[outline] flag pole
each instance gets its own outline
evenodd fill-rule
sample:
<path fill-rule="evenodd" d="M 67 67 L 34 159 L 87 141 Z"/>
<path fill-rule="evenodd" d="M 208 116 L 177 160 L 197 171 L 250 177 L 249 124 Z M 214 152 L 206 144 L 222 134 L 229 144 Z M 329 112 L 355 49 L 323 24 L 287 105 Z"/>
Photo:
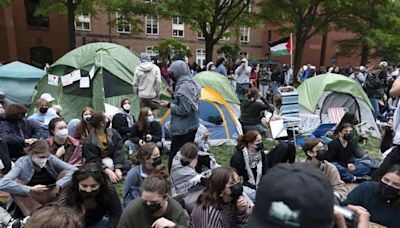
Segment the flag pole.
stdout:
<path fill-rule="evenodd" d="M 290 65 L 293 70 L 293 40 L 292 33 L 290 33 L 290 48 L 291 46 L 290 55 Z"/>

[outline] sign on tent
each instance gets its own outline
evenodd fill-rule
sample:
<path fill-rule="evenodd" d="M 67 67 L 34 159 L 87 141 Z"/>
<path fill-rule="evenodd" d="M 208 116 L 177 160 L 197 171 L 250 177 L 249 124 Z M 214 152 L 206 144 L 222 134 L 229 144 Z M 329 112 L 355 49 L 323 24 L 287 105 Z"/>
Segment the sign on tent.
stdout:
<path fill-rule="evenodd" d="M 58 82 L 59 76 L 48 74 L 48 83 L 49 85 L 58 86 Z"/>

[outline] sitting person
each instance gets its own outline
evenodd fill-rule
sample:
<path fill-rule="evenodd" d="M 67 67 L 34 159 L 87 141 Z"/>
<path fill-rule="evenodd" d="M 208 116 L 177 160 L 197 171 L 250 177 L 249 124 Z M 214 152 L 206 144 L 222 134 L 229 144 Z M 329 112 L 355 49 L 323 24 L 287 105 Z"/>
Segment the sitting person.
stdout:
<path fill-rule="evenodd" d="M 303 146 L 303 150 L 307 158 L 305 163 L 309 163 L 314 166 L 318 168 L 328 177 L 333 188 L 336 199 L 340 202 L 346 199 L 347 194 L 348 190 L 344 182 L 340 178 L 339 172 L 333 164 L 325 160 L 324 161 L 325 145 L 321 139 L 313 138 L 307 138 Z"/>
<path fill-rule="evenodd" d="M 140 147 L 136 153 L 132 155 L 132 158 L 134 166 L 129 170 L 125 179 L 124 188 L 124 193 L 123 206 L 125 207 L 133 200 L 141 196 L 141 189 L 140 191 L 141 184 L 146 177 L 154 172 L 157 166 L 161 165 L 161 161 L 160 152 L 158 148 L 155 143 L 150 142 Z"/>
<path fill-rule="evenodd" d="M 42 137 L 47 138 L 49 137 L 48 125 L 50 121 L 54 118 L 55 118 L 59 116 L 53 112 L 49 111 L 50 103 L 43 99 L 39 99 L 36 104 L 37 112 L 28 117 L 28 120 L 31 120 L 38 123 L 40 126 L 41 133 Z"/>
<path fill-rule="evenodd" d="M 338 170 L 342 180 L 348 183 L 355 182 L 359 183 L 366 180 L 371 179 L 365 175 L 369 175 L 371 171 L 371 168 L 376 168 L 375 162 L 371 159 L 367 157 L 360 158 L 356 158 L 356 149 L 354 145 L 351 141 L 353 138 L 353 127 L 350 123 L 345 123 L 339 127 L 338 132 L 338 137 L 328 144 L 328 150 L 325 154 L 325 159 L 334 164 Z"/>
<path fill-rule="evenodd" d="M 200 123 L 197 131 L 195 137 L 194 143 L 198 146 L 199 150 L 198 153 L 197 164 L 195 168 L 196 172 L 200 173 L 203 171 L 210 169 L 214 169 L 221 166 L 217 163 L 217 162 L 214 156 L 214 155 L 209 152 L 210 144 L 209 140 L 211 135 L 211 133 L 204 125 Z"/>
<path fill-rule="evenodd" d="M 197 205 L 193 210 L 190 217 L 189 227 L 193 228 L 214 227 L 226 228 L 237 227 L 241 224 L 246 224 L 247 220 L 251 213 L 252 207 L 242 194 L 243 192 L 243 187 L 241 183 L 240 178 L 236 173 L 234 169 L 229 167 L 220 167 L 213 170 L 212 174 L 208 180 L 207 187 L 198 199 Z"/>
<path fill-rule="evenodd" d="M 77 212 L 69 208 L 60 206 L 56 204 L 46 206 L 40 209 L 33 213 L 33 215 L 29 217 L 23 228 L 36 228 L 40 227 L 51 228 L 83 228 L 85 227 L 83 223 L 82 219 L 77 213 Z"/>
<path fill-rule="evenodd" d="M 240 106 L 241 116 L 240 114 L 239 120 L 242 125 L 243 131 L 245 133 L 250 130 L 257 130 L 262 134 L 266 134 L 266 129 L 261 126 L 261 120 L 263 112 L 266 110 L 272 113 L 274 109 L 268 102 L 264 97 L 262 97 L 258 89 L 253 87 L 246 92 L 245 97 Z"/>
<path fill-rule="evenodd" d="M 343 203 L 348 204 L 359 205 L 367 209 L 370 214 L 370 220 L 375 223 L 389 227 L 400 227 L 400 221 L 399 217 L 400 211 L 400 165 L 396 164 L 387 171 L 379 181 L 367 181 L 357 186 L 354 190 L 350 192 L 345 202 Z"/>
<path fill-rule="evenodd" d="M 93 108 L 87 107 L 85 108 L 84 108 L 81 114 L 81 119 L 75 119 L 71 120 L 68 124 L 68 134 L 74 138 L 79 140 L 82 145 L 84 141 L 84 140 L 89 134 L 93 128 L 90 124 L 89 122 L 94 112 Z"/>
<path fill-rule="evenodd" d="M 48 139 L 49 144 L 51 149 L 51 153 L 69 164 L 79 166 L 82 162 L 82 150 L 81 152 L 82 147 L 79 142 L 79 141 L 68 135 L 67 125 L 63 119 L 59 118 L 55 118 L 50 121 L 49 126 L 50 136 Z"/>
<path fill-rule="evenodd" d="M 167 166 L 161 165 L 157 167 L 156 172 L 144 179 L 141 187 L 142 191 L 141 198 L 137 198 L 130 203 L 123 213 L 117 227 L 120 228 L 125 228 L 164 227 L 171 227 L 182 228 L 187 227 L 188 214 L 181 206 L 178 202 L 170 198 L 170 194 L 171 184 L 169 180 Z"/>
<path fill-rule="evenodd" d="M 154 116 L 150 108 L 146 107 L 141 108 L 138 120 L 131 128 L 130 133 L 129 140 L 126 141 L 125 144 L 131 150 L 136 150 L 138 147 L 143 145 L 148 142 L 152 142 L 156 143 L 159 149 L 162 149 L 162 145 L 161 138 L 162 134 L 161 130 L 161 126 L 159 122 L 154 120 Z"/>
<path fill-rule="evenodd" d="M 11 159 L 15 160 L 26 154 L 24 150 L 25 146 L 31 144 L 38 139 L 42 137 L 40 133 L 40 127 L 38 123 L 33 121 L 27 120 L 25 117 L 25 115 L 28 111 L 24 105 L 20 104 L 11 104 L 7 106 L 5 112 L 6 120 L 0 123 L 0 138 L 6 142 L 8 147 L 9 155 Z"/>
<path fill-rule="evenodd" d="M 0 190 L 11 194 L 11 197 L 24 216 L 28 216 L 35 210 L 45 204 L 54 201 L 58 193 L 69 184 L 72 175 L 76 168 L 62 161 L 55 156 L 51 155 L 49 146 L 47 140 L 37 140 L 29 147 L 29 155 L 26 155 L 17 160 L 14 167 L 0 181 Z"/>
<path fill-rule="evenodd" d="M 120 104 L 120 108 L 118 112 L 113 116 L 112 121 L 112 128 L 118 131 L 124 141 L 128 139 L 130 134 L 130 128 L 134 125 L 135 121 L 135 119 L 133 115 L 130 110 L 131 108 L 130 101 L 127 99 L 123 99 Z"/>
<path fill-rule="evenodd" d="M 60 195 L 58 201 L 62 206 L 71 208 L 80 214 L 84 217 L 85 226 L 89 228 L 106 227 L 115 227 L 118 223 L 122 210 L 121 204 L 116 191 L 114 187 L 102 171 L 102 167 L 97 163 L 92 163 L 88 162 L 73 174 L 71 183 Z"/>
<path fill-rule="evenodd" d="M 255 195 L 256 189 L 263 175 L 266 173 L 267 169 L 271 168 L 277 164 L 288 162 L 293 163 L 295 160 L 295 150 L 294 145 L 283 143 L 278 145 L 266 155 L 264 152 L 264 148 L 262 140 L 262 137 L 258 131 L 250 130 L 240 137 L 235 152 L 232 156 L 230 162 L 230 166 L 236 169 L 238 175 L 243 178 L 244 191 L 254 203 L 256 197 Z"/>
<path fill-rule="evenodd" d="M 104 113 L 95 113 L 91 116 L 90 125 L 94 128 L 85 139 L 82 150 L 83 157 L 85 158 L 86 162 L 98 162 L 103 164 L 104 171 L 108 176 L 113 184 L 122 180 L 122 170 L 124 166 L 125 159 L 122 153 L 123 148 L 123 144 L 122 139 L 118 132 L 115 130 L 107 127 L 107 118 Z"/>

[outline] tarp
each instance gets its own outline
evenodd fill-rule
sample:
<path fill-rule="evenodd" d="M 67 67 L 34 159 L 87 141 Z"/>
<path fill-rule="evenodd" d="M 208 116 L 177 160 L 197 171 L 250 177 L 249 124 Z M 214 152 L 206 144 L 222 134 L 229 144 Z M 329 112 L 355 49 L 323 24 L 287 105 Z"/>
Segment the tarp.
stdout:
<path fill-rule="evenodd" d="M 0 90 L 6 94 L 6 102 L 11 103 L 21 103 L 25 104 L 30 105 L 31 98 L 36 84 L 46 73 L 45 71 L 30 65 L 24 63 L 19 61 L 15 61 L 5 65 L 0 66 Z"/>
<path fill-rule="evenodd" d="M 366 102 L 369 107 L 373 109 L 368 97 L 362 88 L 359 83 L 345 76 L 337 74 L 330 73 L 326 73 L 308 79 L 303 82 L 297 89 L 299 96 L 299 104 L 311 112 L 315 112 L 318 103 L 322 96 L 324 91 L 331 91 L 345 93 L 349 94 Z"/>

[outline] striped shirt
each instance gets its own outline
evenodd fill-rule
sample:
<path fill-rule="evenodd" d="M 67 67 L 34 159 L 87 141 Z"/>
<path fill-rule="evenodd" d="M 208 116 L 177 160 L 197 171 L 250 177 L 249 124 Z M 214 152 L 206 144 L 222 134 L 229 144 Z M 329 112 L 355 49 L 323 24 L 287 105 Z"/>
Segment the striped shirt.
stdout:
<path fill-rule="evenodd" d="M 190 219 L 189 228 L 231 228 L 238 227 L 239 224 L 243 224 L 247 223 L 247 221 L 250 215 L 250 208 L 243 214 L 239 214 L 234 204 L 228 204 L 223 206 L 221 210 L 217 210 L 216 208 L 212 207 L 208 207 L 205 209 L 202 208 L 202 205 L 197 205 L 193 210 L 191 214 Z"/>

